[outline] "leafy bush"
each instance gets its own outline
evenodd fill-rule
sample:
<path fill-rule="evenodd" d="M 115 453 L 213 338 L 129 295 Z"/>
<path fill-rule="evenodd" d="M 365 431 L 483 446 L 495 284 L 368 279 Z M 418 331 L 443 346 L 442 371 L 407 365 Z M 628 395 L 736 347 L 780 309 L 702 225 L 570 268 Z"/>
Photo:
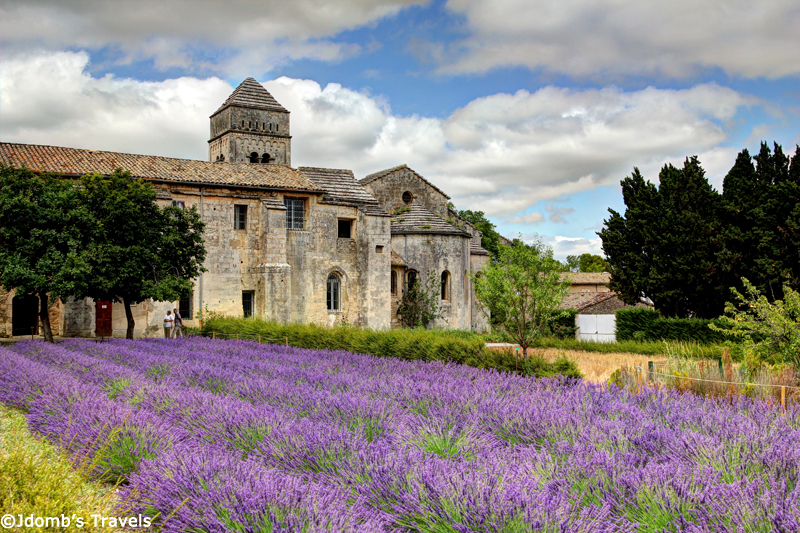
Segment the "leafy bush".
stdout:
<path fill-rule="evenodd" d="M 661 317 L 657 311 L 649 309 L 623 309 L 616 312 L 616 337 L 618 341 L 632 340 L 645 341 L 677 340 L 684 341 L 694 341 L 702 343 L 721 343 L 731 340 L 730 336 L 718 330 L 714 330 L 709 327 L 711 323 L 720 326 L 724 323 L 719 319 L 712 320 L 693 318 L 686 319 Z"/>
<path fill-rule="evenodd" d="M 502 352 L 486 350 L 484 338 L 474 333 L 456 330 L 397 329 L 378 331 L 348 327 L 327 328 L 314 325 L 284 325 L 251 318 L 215 318 L 203 322 L 202 334 L 209 336 L 214 332 L 219 336 L 228 337 L 238 335 L 242 338 L 255 339 L 260 337 L 263 342 L 285 343 L 302 348 L 342 350 L 379 356 L 410 360 L 453 362 L 479 368 L 515 372 L 515 357 L 512 351 Z M 560 373 L 557 368 L 564 368 L 568 377 L 582 377 L 576 367 L 548 362 L 543 359 L 539 362 L 532 357 L 527 365 L 518 369 L 518 373 L 540 377 L 550 376 Z"/>
<path fill-rule="evenodd" d="M 760 294 L 757 288 L 746 279 L 742 278 L 746 295 L 741 294 L 734 288 L 732 290 L 737 303 L 728 302 L 725 308 L 726 316 L 721 317 L 720 321 L 711 326 L 715 332 L 742 340 L 745 347 L 751 349 L 760 360 L 772 364 L 786 363 L 800 369 L 800 293 L 791 289 L 788 285 L 784 285 L 784 299 L 770 303 L 765 296 Z"/>

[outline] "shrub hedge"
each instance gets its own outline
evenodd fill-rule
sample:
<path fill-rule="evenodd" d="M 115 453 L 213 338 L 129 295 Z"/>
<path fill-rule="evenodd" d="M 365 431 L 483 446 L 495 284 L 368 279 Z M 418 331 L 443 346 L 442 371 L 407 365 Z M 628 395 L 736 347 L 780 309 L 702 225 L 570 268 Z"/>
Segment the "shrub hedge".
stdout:
<path fill-rule="evenodd" d="M 623 309 L 616 311 L 616 337 L 618 341 L 634 340 L 641 341 L 654 341 L 669 340 L 692 341 L 703 343 L 723 343 L 732 339 L 720 332 L 712 330 L 708 325 L 712 323 L 722 326 L 722 322 L 717 319 L 713 320 L 693 318 L 689 319 L 667 318 L 661 317 L 657 311 L 649 309 Z"/>
<path fill-rule="evenodd" d="M 465 364 L 473 367 L 515 372 L 516 364 L 513 352 L 491 351 L 485 348 L 484 341 L 479 335 L 467 332 L 434 331 L 418 329 L 395 329 L 379 331 L 349 327 L 328 328 L 314 325 L 284 325 L 251 318 L 215 318 L 204 320 L 201 334 L 209 336 L 214 332 L 218 335 L 227 337 L 238 335 L 242 338 L 254 339 L 259 336 L 263 342 L 287 343 L 292 346 L 314 349 L 333 349 L 410 360 L 439 361 Z M 531 356 L 525 365 L 520 365 L 519 373 L 541 377 L 557 374 L 577 378 L 582 377 L 574 362 L 564 359 L 551 363 L 539 357 Z"/>

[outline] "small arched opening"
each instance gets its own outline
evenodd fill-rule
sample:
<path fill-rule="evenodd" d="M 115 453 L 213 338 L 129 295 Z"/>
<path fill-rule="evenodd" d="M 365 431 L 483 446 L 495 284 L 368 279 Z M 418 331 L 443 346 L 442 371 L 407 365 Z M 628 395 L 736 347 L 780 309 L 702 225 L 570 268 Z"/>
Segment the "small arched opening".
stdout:
<path fill-rule="evenodd" d="M 271 160 L 270 154 L 266 153 L 265 152 L 262 156 L 261 161 L 262 164 L 266 164 L 270 162 Z"/>
<path fill-rule="evenodd" d="M 416 287 L 418 282 L 418 275 L 417 271 L 413 270 L 409 270 L 406 277 L 406 282 L 407 290 L 410 290 Z"/>
<path fill-rule="evenodd" d="M 249 161 L 251 163 L 258 163 L 259 161 L 259 156 L 257 152 L 253 152 L 250 154 Z"/>
<path fill-rule="evenodd" d="M 331 312 L 336 312 L 341 311 L 341 279 L 334 273 L 332 273 L 327 277 L 326 290 L 327 310 Z"/>
<path fill-rule="evenodd" d="M 441 275 L 441 279 L 440 290 L 442 300 L 450 300 L 450 273 L 447 271 L 443 271 Z"/>

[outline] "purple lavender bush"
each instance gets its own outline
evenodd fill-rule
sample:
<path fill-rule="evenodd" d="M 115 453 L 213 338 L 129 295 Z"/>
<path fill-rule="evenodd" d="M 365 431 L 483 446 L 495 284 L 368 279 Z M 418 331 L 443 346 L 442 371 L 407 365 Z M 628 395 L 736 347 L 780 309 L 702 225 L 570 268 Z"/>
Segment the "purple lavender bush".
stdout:
<path fill-rule="evenodd" d="M 785 412 L 754 398 L 723 400 L 648 388 L 639 393 L 562 379 L 535 379 L 451 364 L 414 362 L 342 352 L 194 338 L 190 339 L 95 342 L 76 339 L 56 345 L 26 341 L 0 350 L 0 401 L 27 410 L 30 426 L 79 459 L 99 455 L 101 468 L 126 482 L 123 493 L 167 532 L 279 531 L 419 532 L 641 532 L 800 531 L 800 410 L 795 405 Z"/>

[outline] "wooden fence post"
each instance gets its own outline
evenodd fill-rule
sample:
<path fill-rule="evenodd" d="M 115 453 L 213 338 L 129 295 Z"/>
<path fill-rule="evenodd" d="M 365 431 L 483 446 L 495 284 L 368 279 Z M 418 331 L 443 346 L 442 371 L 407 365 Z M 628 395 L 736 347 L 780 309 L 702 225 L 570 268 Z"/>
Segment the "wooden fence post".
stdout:
<path fill-rule="evenodd" d="M 288 337 L 285 337 L 285 344 L 288 348 Z"/>
<path fill-rule="evenodd" d="M 215 339 L 215 332 L 212 331 L 212 339 Z"/>
<path fill-rule="evenodd" d="M 781 386 L 781 404 L 783 409 L 785 410 L 786 408 L 786 388 L 785 386 Z"/>
<path fill-rule="evenodd" d="M 262 336 L 258 335 L 258 343 L 261 344 L 261 337 Z"/>
<path fill-rule="evenodd" d="M 236 334 L 236 339 L 238 342 L 239 338 L 239 334 Z"/>

